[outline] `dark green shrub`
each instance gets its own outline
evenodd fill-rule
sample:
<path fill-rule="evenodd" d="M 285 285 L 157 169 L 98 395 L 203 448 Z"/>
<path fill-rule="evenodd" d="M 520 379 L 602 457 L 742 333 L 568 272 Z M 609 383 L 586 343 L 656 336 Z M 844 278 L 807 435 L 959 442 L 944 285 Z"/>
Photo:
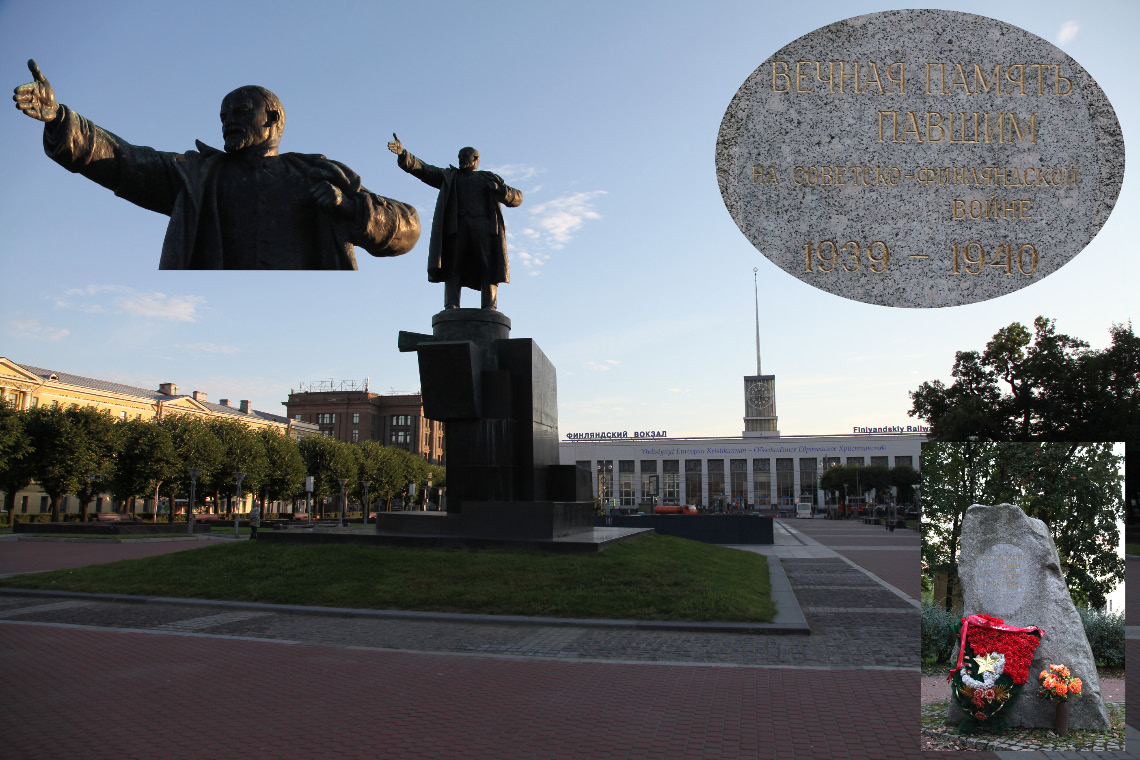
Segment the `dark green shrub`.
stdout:
<path fill-rule="evenodd" d="M 1125 615 L 1121 612 L 1112 612 L 1082 608 L 1078 608 L 1094 658 L 1098 666 L 1113 668 L 1123 668 L 1125 664 Z"/>
<path fill-rule="evenodd" d="M 956 643 L 954 636 L 960 617 L 953 612 L 947 611 L 940 605 L 923 604 L 921 610 L 921 657 L 924 662 L 933 658 L 936 662 L 948 662 Z"/>

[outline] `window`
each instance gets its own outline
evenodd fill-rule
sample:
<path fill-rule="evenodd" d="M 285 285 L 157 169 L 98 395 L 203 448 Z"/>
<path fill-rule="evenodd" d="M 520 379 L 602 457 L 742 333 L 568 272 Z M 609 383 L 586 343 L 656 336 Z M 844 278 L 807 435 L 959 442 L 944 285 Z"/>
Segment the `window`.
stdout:
<path fill-rule="evenodd" d="M 795 474 L 794 467 L 794 460 L 790 458 L 776 460 L 776 488 L 778 504 L 783 505 L 790 505 L 794 503 L 795 492 L 794 483 Z"/>
<path fill-rule="evenodd" d="M 709 503 L 712 508 L 718 511 L 723 511 L 725 508 L 725 482 L 724 459 L 712 459 L 708 461 Z"/>
<path fill-rule="evenodd" d="M 909 467 L 913 467 L 913 460 L 912 456 L 906 455 L 908 456 L 895 456 L 895 466 L 898 467 L 902 466 Z"/>
<path fill-rule="evenodd" d="M 643 503 L 656 504 L 656 498 L 658 494 L 658 477 L 657 473 L 658 469 L 656 460 L 641 460 L 641 499 Z"/>
<path fill-rule="evenodd" d="M 864 457 L 847 457 L 847 465 L 863 466 L 864 462 Z"/>
<path fill-rule="evenodd" d="M 391 435 L 391 443 L 405 444 L 410 442 L 410 434 L 406 431 L 393 431 Z"/>
<path fill-rule="evenodd" d="M 870 459 L 870 464 L 873 466 L 878 466 L 889 467 L 889 456 L 871 456 Z"/>
<path fill-rule="evenodd" d="M 730 460 L 731 488 L 730 495 L 732 505 L 737 508 L 743 508 L 747 501 L 747 460 L 743 459 L 734 459 Z"/>
<path fill-rule="evenodd" d="M 352 442 L 359 442 L 359 433 L 358 429 L 353 429 L 351 433 L 351 438 Z"/>
<path fill-rule="evenodd" d="M 771 504 L 772 495 L 771 492 L 771 459 L 753 459 L 754 504 L 760 506 L 767 506 Z"/>
<path fill-rule="evenodd" d="M 812 504 L 816 504 L 816 495 L 818 484 L 817 460 L 814 458 L 800 458 L 800 495 L 810 497 Z"/>
<path fill-rule="evenodd" d="M 621 506 L 633 506 L 635 503 L 634 484 L 634 460 L 619 460 L 619 493 L 618 491 L 619 502 Z"/>
<path fill-rule="evenodd" d="M 355 424 L 359 424 L 360 420 L 360 414 L 358 413 L 353 413 L 352 416 L 352 423 Z"/>
<path fill-rule="evenodd" d="M 694 505 L 702 505 L 703 479 L 703 460 L 685 460 L 685 497 L 686 503 Z"/>
<path fill-rule="evenodd" d="M 680 505 L 680 485 L 679 460 L 666 460 L 662 462 L 662 504 L 676 505 Z"/>
<path fill-rule="evenodd" d="M 126 411 L 122 411 L 119 413 L 119 417 L 120 421 L 126 421 L 127 417 L 127 413 Z"/>
<path fill-rule="evenodd" d="M 301 421 L 302 419 L 302 414 L 298 413 L 294 415 L 294 420 L 297 421 Z"/>

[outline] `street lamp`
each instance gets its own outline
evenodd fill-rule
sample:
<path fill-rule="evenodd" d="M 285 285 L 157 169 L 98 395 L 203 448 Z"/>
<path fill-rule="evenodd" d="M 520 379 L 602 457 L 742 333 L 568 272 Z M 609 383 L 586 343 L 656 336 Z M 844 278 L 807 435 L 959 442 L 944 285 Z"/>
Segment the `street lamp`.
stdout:
<path fill-rule="evenodd" d="M 339 524 L 340 529 L 344 527 L 345 509 L 345 489 L 348 482 L 348 478 L 342 478 L 337 480 L 340 486 L 340 501 Z"/>
<path fill-rule="evenodd" d="M 306 476 L 305 481 L 306 503 L 306 512 L 308 516 L 310 530 L 314 524 L 311 502 L 311 496 L 314 489 L 314 476 Z"/>
<path fill-rule="evenodd" d="M 240 490 L 242 481 L 247 473 L 241 472 L 234 472 L 233 475 L 236 481 L 235 492 L 235 501 L 240 499 Z M 234 516 L 234 532 L 235 538 L 239 538 L 239 522 L 237 504 L 235 503 L 232 508 Z"/>
<path fill-rule="evenodd" d="M 364 496 L 363 517 L 363 524 L 367 526 L 370 507 L 370 502 L 368 497 L 371 481 L 366 480 L 362 482 Z"/>
<path fill-rule="evenodd" d="M 188 468 L 188 473 L 191 479 L 190 495 L 189 499 L 187 519 L 188 523 L 188 535 L 193 535 L 194 531 L 194 512 L 196 492 L 196 481 L 201 472 L 201 468 Z"/>

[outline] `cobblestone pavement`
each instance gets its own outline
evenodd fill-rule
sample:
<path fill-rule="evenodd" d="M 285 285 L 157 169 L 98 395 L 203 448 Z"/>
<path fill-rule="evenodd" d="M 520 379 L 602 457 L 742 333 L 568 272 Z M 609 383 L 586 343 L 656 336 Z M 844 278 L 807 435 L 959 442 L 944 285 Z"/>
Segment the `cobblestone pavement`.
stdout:
<path fill-rule="evenodd" d="M 914 608 L 838 558 L 783 560 L 783 564 L 813 632 L 811 636 L 756 636 L 726 633 L 662 631 L 583 627 L 577 628 L 449 622 L 427 622 L 365 617 L 331 617 L 278 612 L 225 611 L 195 606 L 0 596 L 0 622 L 9 621 L 180 632 L 405 651 L 486 654 L 582 660 L 795 667 L 904 669 L 914 674 L 917 689 L 918 616 Z"/>

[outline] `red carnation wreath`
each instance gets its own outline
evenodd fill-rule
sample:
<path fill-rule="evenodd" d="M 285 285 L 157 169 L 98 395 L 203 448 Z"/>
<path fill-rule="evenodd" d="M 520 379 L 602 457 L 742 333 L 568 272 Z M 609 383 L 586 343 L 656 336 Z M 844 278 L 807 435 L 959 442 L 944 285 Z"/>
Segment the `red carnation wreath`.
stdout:
<path fill-rule="evenodd" d="M 996 733 L 1001 733 L 1007 726 L 1007 715 L 1027 680 L 1030 663 L 1043 635 L 1041 628 L 1009 626 L 1000 618 L 982 614 L 963 617 L 959 627 L 959 657 L 957 665 L 949 674 L 953 699 L 966 715 L 959 726 L 959 733 L 968 734 L 982 726 L 988 726 Z"/>

